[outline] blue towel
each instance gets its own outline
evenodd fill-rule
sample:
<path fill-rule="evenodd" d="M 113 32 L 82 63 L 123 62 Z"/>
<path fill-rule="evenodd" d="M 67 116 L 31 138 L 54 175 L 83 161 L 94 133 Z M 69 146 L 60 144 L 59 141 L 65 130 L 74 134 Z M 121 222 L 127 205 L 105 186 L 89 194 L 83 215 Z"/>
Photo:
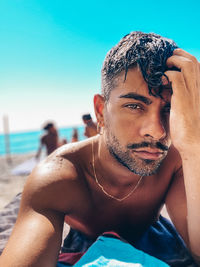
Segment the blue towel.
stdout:
<path fill-rule="evenodd" d="M 164 217 L 160 216 L 158 220 L 147 229 L 143 234 L 140 239 L 133 243 L 131 247 L 143 252 L 156 258 L 164 262 L 169 266 L 174 267 L 196 267 L 196 264 L 192 258 L 190 253 L 186 247 L 182 239 L 171 222 Z M 81 233 L 76 230 L 71 229 L 69 234 L 65 240 L 61 255 L 64 255 L 70 253 L 84 253 L 92 244 L 96 240 L 90 240 Z M 78 261 L 80 257 L 73 264 L 69 264 L 69 262 L 64 260 L 59 259 L 59 263 L 62 263 L 64 265 L 59 265 L 56 267 L 67 266 L 73 266 Z M 100 258 L 93 259 L 96 260 L 95 265 L 99 260 L 103 265 L 108 259 L 104 255 L 99 254 Z M 107 246 L 107 250 L 112 250 L 112 247 L 108 248 Z"/>
<path fill-rule="evenodd" d="M 164 217 L 160 216 L 159 220 L 149 227 L 149 228 L 138 241 L 134 243 L 134 247 L 147 253 L 167 263 L 173 267 L 196 267 L 197 265 L 193 260 L 183 240 L 176 230 L 173 224 L 168 220 Z"/>
<path fill-rule="evenodd" d="M 95 266 L 133 266 L 137 267 L 141 266 L 146 267 L 165 267 L 169 266 L 169 265 L 154 257 L 149 255 L 146 253 L 135 248 L 128 243 L 114 237 L 104 236 L 100 236 L 97 240 L 74 266 L 78 267 Z"/>

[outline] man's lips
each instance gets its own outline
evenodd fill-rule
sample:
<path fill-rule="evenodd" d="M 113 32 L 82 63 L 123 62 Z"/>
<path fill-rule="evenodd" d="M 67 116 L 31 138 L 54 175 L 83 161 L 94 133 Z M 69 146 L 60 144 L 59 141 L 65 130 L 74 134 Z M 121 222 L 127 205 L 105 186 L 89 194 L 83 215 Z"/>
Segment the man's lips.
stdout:
<path fill-rule="evenodd" d="M 144 149 L 136 150 L 132 150 L 135 155 L 140 158 L 144 159 L 157 160 L 161 157 L 163 156 L 163 151 L 161 151 L 157 149 L 146 148 Z"/>

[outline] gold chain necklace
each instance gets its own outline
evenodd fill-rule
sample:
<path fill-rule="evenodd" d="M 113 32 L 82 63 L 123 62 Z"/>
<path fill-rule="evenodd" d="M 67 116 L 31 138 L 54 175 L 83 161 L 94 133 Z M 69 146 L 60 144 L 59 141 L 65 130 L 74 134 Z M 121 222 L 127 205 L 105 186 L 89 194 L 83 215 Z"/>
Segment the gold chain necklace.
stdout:
<path fill-rule="evenodd" d="M 93 171 L 95 179 L 96 182 L 99 187 L 100 187 L 104 194 L 111 198 L 116 200 L 120 202 L 126 199 L 132 194 L 134 193 L 140 184 L 141 180 L 142 180 L 143 176 L 140 176 L 140 177 L 137 183 L 133 189 L 124 197 L 122 198 L 118 198 L 108 193 L 104 188 L 99 182 L 97 178 L 95 167 L 94 152 L 93 143 L 93 139 L 92 142 L 92 163 Z"/>

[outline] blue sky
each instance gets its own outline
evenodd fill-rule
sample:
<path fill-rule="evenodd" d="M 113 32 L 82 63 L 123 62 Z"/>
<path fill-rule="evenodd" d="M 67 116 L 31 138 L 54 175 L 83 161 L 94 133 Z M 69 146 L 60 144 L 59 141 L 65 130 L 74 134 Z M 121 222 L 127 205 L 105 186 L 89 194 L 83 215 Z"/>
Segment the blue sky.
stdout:
<path fill-rule="evenodd" d="M 86 112 L 90 112 L 94 117 L 93 108 L 93 95 L 100 92 L 100 73 L 103 60 L 108 50 L 114 45 L 126 34 L 134 30 L 140 30 L 146 32 L 154 32 L 170 38 L 174 39 L 179 46 L 192 53 L 200 60 L 200 0 L 180 1 L 116 1 L 103 0 L 99 1 L 37 0 L 0 0 L 0 84 L 1 100 L 0 119 L 5 115 L 9 115 L 10 127 L 11 131 L 20 131 L 40 128 L 45 120 L 54 120 L 58 126 L 72 126 L 81 123 L 81 115 Z M 0 123 L 0 132 L 2 132 L 2 123 Z"/>

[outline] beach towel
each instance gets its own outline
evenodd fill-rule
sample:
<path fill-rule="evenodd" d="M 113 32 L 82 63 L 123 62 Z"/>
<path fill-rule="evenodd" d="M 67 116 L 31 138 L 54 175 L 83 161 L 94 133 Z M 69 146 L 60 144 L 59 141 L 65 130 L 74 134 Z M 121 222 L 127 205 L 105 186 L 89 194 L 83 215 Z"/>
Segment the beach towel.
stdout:
<path fill-rule="evenodd" d="M 106 235 L 100 236 L 97 240 L 74 266 L 78 267 L 85 266 L 134 266 L 155 267 L 165 267 L 170 266 L 165 263 L 135 248 L 131 245 L 123 240 L 114 235 L 110 234 Z"/>
<path fill-rule="evenodd" d="M 138 251 L 145 253 L 142 257 L 147 254 L 166 263 L 170 266 L 175 267 L 195 267 L 197 266 L 194 261 L 184 243 L 182 239 L 171 222 L 164 217 L 160 216 L 158 221 L 157 221 L 151 226 L 149 228 L 138 241 L 131 245 L 129 244 L 133 249 L 133 252 Z M 64 242 L 61 252 L 59 256 L 59 260 L 58 267 L 65 266 L 74 266 L 79 260 L 83 258 L 85 253 L 87 254 L 94 245 L 95 241 L 85 236 L 81 233 L 73 229 L 71 229 L 67 237 Z M 116 238 L 126 243 L 126 241 L 122 240 L 117 233 L 107 233 L 102 235 L 105 237 Z M 99 254 L 95 261 L 104 261 L 105 264 L 108 259 L 107 255 L 100 254 L 100 250 L 98 250 Z M 113 251 L 113 247 L 108 247 L 106 243 L 106 250 L 110 250 Z M 100 242 L 101 245 L 104 246 L 104 242 Z M 118 259 L 110 257 L 111 259 L 116 260 Z M 98 240 L 102 240 L 101 236 Z M 101 251 L 104 251 L 103 247 Z M 131 262 L 135 264 L 135 262 Z"/>
<path fill-rule="evenodd" d="M 131 245 L 125 241 L 120 238 L 119 236 L 114 233 L 105 233 L 104 235 L 100 236 L 97 240 L 88 250 L 74 266 L 78 267 L 85 266 L 124 266 L 122 267 L 130 266 L 137 267 L 141 266 L 146 267 L 165 267 L 170 266 L 165 263 L 135 248 Z M 66 266 L 60 263 L 56 267 Z"/>
<path fill-rule="evenodd" d="M 0 210 L 0 256 L 8 240 L 13 228 L 16 221 L 19 208 L 21 199 L 21 193 L 18 193 L 11 202 L 7 205 L 5 207 L 1 212 Z"/>

